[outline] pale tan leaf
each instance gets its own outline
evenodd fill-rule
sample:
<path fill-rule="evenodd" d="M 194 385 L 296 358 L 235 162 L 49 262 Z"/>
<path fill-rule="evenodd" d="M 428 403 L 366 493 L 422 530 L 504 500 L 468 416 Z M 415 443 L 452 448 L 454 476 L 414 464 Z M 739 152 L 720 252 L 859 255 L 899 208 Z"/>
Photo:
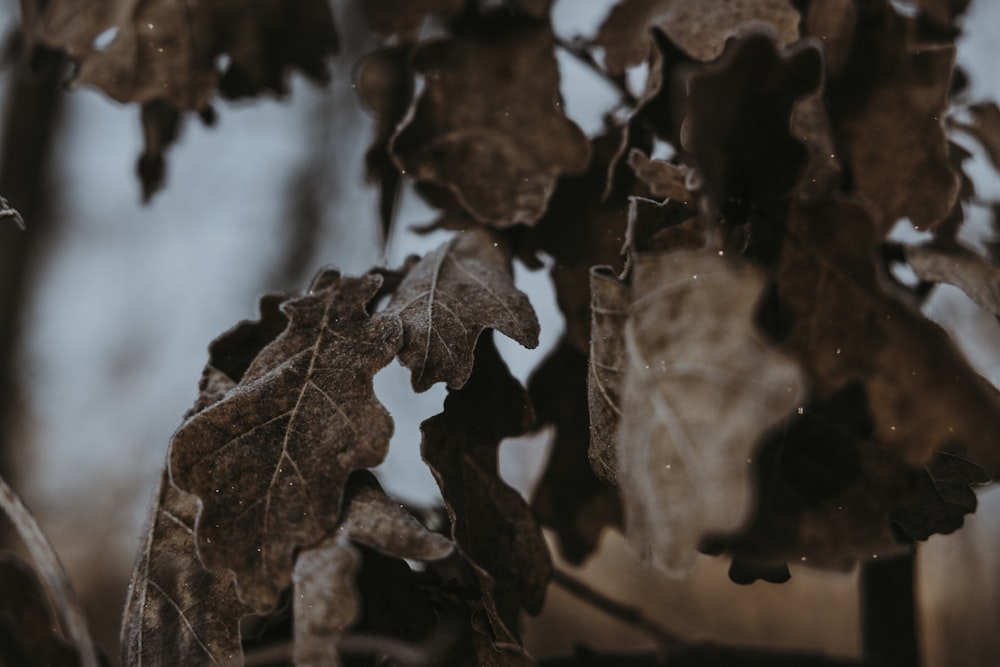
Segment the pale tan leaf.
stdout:
<path fill-rule="evenodd" d="M 803 400 L 805 383 L 797 364 L 765 341 L 754 326 L 754 310 L 765 281 L 751 266 L 736 264 L 713 253 L 681 251 L 637 257 L 630 305 L 624 336 L 626 359 L 618 437 L 619 486 L 624 503 L 626 536 L 641 558 L 671 572 L 693 563 L 696 546 L 709 533 L 735 530 L 749 517 L 752 503 L 749 462 L 761 437 L 791 413 Z"/>
<path fill-rule="evenodd" d="M 961 246 L 938 247 L 931 245 L 920 245 L 905 247 L 906 262 L 911 266 L 918 277 L 925 281 L 949 283 L 961 289 L 973 301 L 983 308 L 1000 316 L 1000 268 L 988 260 Z"/>

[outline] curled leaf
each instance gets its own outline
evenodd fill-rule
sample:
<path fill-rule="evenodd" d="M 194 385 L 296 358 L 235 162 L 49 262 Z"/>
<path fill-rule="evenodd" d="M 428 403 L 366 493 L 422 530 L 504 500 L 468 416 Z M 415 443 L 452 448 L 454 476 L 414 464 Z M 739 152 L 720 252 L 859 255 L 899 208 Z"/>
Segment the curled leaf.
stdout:
<path fill-rule="evenodd" d="M 234 569 L 241 597 L 262 612 L 273 607 L 281 590 L 289 583 L 296 547 L 314 545 L 336 527 L 344 485 L 351 471 L 376 465 L 385 457 L 393 421 L 372 393 L 372 376 L 394 357 L 402 342 L 402 327 L 397 317 L 385 314 L 370 316 L 364 309 L 379 291 L 383 277 L 371 274 L 358 278 L 341 278 L 338 272 L 329 270 L 319 273 L 309 294 L 285 302 L 282 309 L 289 319 L 288 328 L 256 356 L 238 387 L 218 402 L 187 420 L 173 437 L 170 458 L 171 479 L 180 489 L 197 495 L 204 505 L 197 525 L 198 551 L 207 567 Z"/>
<path fill-rule="evenodd" d="M 938 247 L 933 245 L 919 245 L 905 247 L 905 259 L 920 279 L 931 282 L 942 282 L 952 284 L 966 293 L 973 302 L 996 315 L 1000 315 L 1000 267 L 967 249 L 958 245 Z"/>
<path fill-rule="evenodd" d="M 438 381 L 446 381 L 451 388 L 461 388 L 472 374 L 474 349 L 483 329 L 494 328 L 530 349 L 538 344 L 539 324 L 528 298 L 514 286 L 509 256 L 499 237 L 480 227 L 460 234 L 426 256 L 413 267 L 393 294 L 385 312 L 399 317 L 403 324 L 403 345 L 399 355 L 403 364 L 412 370 L 411 382 L 415 391 L 424 391 Z"/>
<path fill-rule="evenodd" d="M 694 58 L 704 61 L 712 60 L 720 54 L 727 39 L 746 24 L 762 24 L 768 26 L 778 37 L 781 47 L 798 40 L 799 14 L 787 0 L 635 0 L 623 0 L 614 7 L 602 23 L 597 40 L 606 52 L 606 64 L 611 72 L 620 72 L 645 60 L 651 45 L 649 34 L 654 27 L 664 32 L 682 49 Z"/>
<path fill-rule="evenodd" d="M 765 342 L 754 326 L 754 309 L 765 282 L 749 265 L 736 265 L 714 254 L 691 250 L 655 255 L 640 255 L 636 261 L 631 304 L 624 331 L 625 364 L 618 438 L 619 485 L 624 503 L 626 536 L 640 557 L 670 571 L 689 565 L 702 538 L 713 531 L 734 531 L 750 517 L 752 497 L 748 462 L 763 435 L 785 418 L 803 399 L 805 384 L 797 364 Z"/>
<path fill-rule="evenodd" d="M 518 224 L 533 225 L 544 214 L 559 174 L 582 172 L 588 164 L 589 145 L 583 132 L 560 111 L 559 70 L 553 53 L 554 38 L 550 25 L 536 21 L 494 16 L 489 22 L 455 38 L 429 42 L 417 49 L 413 59 L 414 68 L 425 77 L 425 87 L 408 120 L 393 139 L 392 150 L 401 168 L 417 180 L 448 188 L 477 221 L 500 228 Z"/>

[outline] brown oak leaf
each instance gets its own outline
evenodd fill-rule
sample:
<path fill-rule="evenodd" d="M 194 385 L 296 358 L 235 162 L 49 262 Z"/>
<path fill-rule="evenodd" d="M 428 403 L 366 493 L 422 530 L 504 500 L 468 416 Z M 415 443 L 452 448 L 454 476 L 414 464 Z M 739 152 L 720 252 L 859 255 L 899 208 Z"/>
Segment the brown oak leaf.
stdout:
<path fill-rule="evenodd" d="M 637 178 L 645 183 L 653 196 L 677 201 L 688 206 L 693 206 L 696 197 L 692 193 L 692 170 L 684 165 L 676 165 L 664 160 L 651 159 L 638 149 L 632 149 L 628 154 L 627 161 Z"/>
<path fill-rule="evenodd" d="M 465 0 L 368 0 L 362 4 L 367 22 L 373 31 L 383 37 L 395 37 L 404 42 L 412 42 L 416 40 L 428 16 L 434 16 L 449 18 L 459 13 L 465 5 Z"/>
<path fill-rule="evenodd" d="M 934 534 L 948 534 L 962 527 L 965 515 L 975 512 L 978 502 L 973 486 L 983 485 L 992 481 L 985 471 L 958 451 L 943 450 L 936 453 L 924 468 L 920 476 L 914 500 L 894 510 L 892 517 L 907 535 L 916 540 L 925 540 Z"/>
<path fill-rule="evenodd" d="M 605 63 L 611 72 L 618 73 L 645 60 L 651 47 L 650 31 L 654 27 L 663 31 L 682 49 L 694 58 L 704 61 L 712 60 L 720 54 L 727 39 L 749 23 L 768 25 L 777 36 L 781 47 L 799 39 L 799 14 L 787 0 L 624 0 L 614 6 L 600 27 L 597 42 L 606 50 Z"/>
<path fill-rule="evenodd" d="M 362 554 L 353 544 L 366 546 L 392 557 L 426 562 L 443 559 L 452 553 L 454 546 L 450 540 L 423 527 L 403 508 L 389 499 L 370 473 L 360 472 L 352 476 L 345 489 L 343 519 L 335 533 L 316 546 L 303 551 L 297 556 L 293 576 L 294 657 L 296 665 L 301 667 L 339 664 L 335 641 L 340 633 L 349 628 L 357 621 L 366 602 L 356 590 L 355 576 L 361 565 Z"/>
<path fill-rule="evenodd" d="M 554 37 L 549 24 L 510 16 L 494 15 L 454 38 L 428 42 L 418 48 L 413 59 L 414 68 L 424 76 L 424 89 L 391 145 L 400 168 L 417 180 L 449 188 L 472 216 L 484 224 L 502 228 L 518 224 L 533 225 L 544 214 L 559 174 L 583 172 L 588 163 L 589 145 L 583 132 L 562 113 L 559 89 L 559 72 L 553 52 Z"/>
<path fill-rule="evenodd" d="M 239 663 L 242 659 L 240 619 L 253 609 L 239 600 L 233 575 L 229 570 L 206 571 L 196 553 L 195 523 L 199 507 L 197 497 L 179 490 L 171 484 L 165 470 L 161 480 L 154 511 L 129 589 L 122 632 L 122 665 L 165 664 L 220 664 Z"/>
<path fill-rule="evenodd" d="M 947 44 L 910 44 L 905 24 L 888 3 L 874 3 L 860 12 L 855 26 L 850 55 L 841 72 L 828 80 L 827 91 L 830 116 L 842 161 L 852 174 L 854 187 L 872 201 L 880 212 L 879 231 L 884 234 L 901 218 L 907 218 L 920 229 L 932 228 L 949 214 L 958 194 L 959 180 L 951 168 L 943 121 L 947 109 L 955 54 L 954 46 Z"/>
<path fill-rule="evenodd" d="M 699 542 L 710 532 L 735 530 L 751 516 L 752 496 L 748 462 L 762 437 L 801 404 L 806 384 L 796 362 L 767 343 L 754 325 L 754 309 L 764 287 L 764 279 L 749 264 L 735 264 L 726 258 L 703 251 L 680 251 L 637 256 L 628 315 L 624 331 L 625 362 L 617 450 L 619 486 L 623 500 L 626 536 L 639 557 L 669 571 L 690 565 Z"/>
<path fill-rule="evenodd" d="M 208 568 L 229 568 L 236 572 L 240 597 L 262 612 L 270 609 L 290 580 L 295 549 L 317 543 L 336 527 L 344 485 L 351 471 L 376 465 L 384 458 L 393 428 L 392 419 L 373 394 L 372 375 L 393 359 L 402 342 L 402 324 L 390 314 L 369 315 L 365 309 L 379 291 L 383 278 L 375 273 L 358 278 L 342 278 L 335 270 L 324 270 L 315 279 L 309 294 L 286 301 L 281 308 L 289 319 L 288 328 L 257 355 L 237 387 L 218 402 L 184 422 L 173 438 L 170 456 L 171 479 L 180 489 L 197 495 L 204 505 L 197 524 L 198 552 Z"/>
<path fill-rule="evenodd" d="M 1000 107 L 994 102 L 984 102 L 969 106 L 970 122 L 966 123 L 954 120 L 950 122 L 952 126 L 969 133 L 982 145 L 994 167 L 1000 170 Z"/>
<path fill-rule="evenodd" d="M 399 355 L 403 364 L 412 370 L 411 382 L 415 391 L 423 391 L 442 380 L 454 389 L 462 387 L 473 371 L 473 350 L 484 329 L 493 328 L 531 349 L 538 344 L 539 324 L 528 298 L 514 286 L 509 254 L 500 237 L 483 228 L 476 228 L 459 234 L 425 257 L 413 267 L 393 294 L 385 312 L 400 318 L 403 323 L 404 339 Z"/>
<path fill-rule="evenodd" d="M 595 267 L 591 272 L 591 341 L 589 355 L 588 386 L 588 400 L 590 420 L 590 441 L 588 456 L 594 471 L 601 479 L 613 485 L 619 484 L 617 455 L 618 443 L 618 426 L 621 413 L 621 386 L 626 367 L 624 338 L 622 334 L 628 313 L 629 297 L 628 287 L 605 267 Z"/>
<path fill-rule="evenodd" d="M 818 397 L 827 396 L 852 381 L 864 383 L 876 427 L 875 437 L 897 456 L 911 465 L 924 465 L 936 450 L 950 443 L 960 443 L 975 461 L 989 470 L 1000 470 L 1000 449 L 991 435 L 1000 419 L 1000 394 L 970 368 L 941 328 L 883 291 L 875 263 L 875 247 L 878 237 L 874 213 L 866 206 L 853 200 L 840 198 L 812 204 L 792 203 L 777 272 L 777 292 L 791 324 L 787 341 L 807 372 Z M 931 411 L 920 406 L 934 405 Z"/>
<path fill-rule="evenodd" d="M 526 392 L 510 374 L 495 348 L 491 336 L 483 336 L 476 349 L 474 372 L 462 389 L 449 391 L 443 412 L 424 421 L 421 426 L 423 437 L 421 453 L 437 480 L 452 523 L 452 537 L 459 551 L 474 569 L 482 594 L 482 604 L 488 618 L 494 640 L 500 644 L 519 644 L 516 633 L 518 613 L 522 608 L 535 615 L 541 610 L 552 567 L 547 547 L 529 506 L 517 492 L 502 481 L 498 475 L 497 450 L 503 439 L 523 434 L 533 426 L 534 414 Z"/>

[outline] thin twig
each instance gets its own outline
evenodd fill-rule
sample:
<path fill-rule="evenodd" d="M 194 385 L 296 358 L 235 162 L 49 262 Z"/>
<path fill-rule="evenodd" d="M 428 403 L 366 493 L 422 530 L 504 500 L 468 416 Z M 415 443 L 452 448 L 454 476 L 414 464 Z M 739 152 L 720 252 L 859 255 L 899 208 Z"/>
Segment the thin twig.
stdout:
<path fill-rule="evenodd" d="M 52 546 L 34 517 L 4 479 L 0 475 L 0 506 L 10 518 L 31 555 L 56 604 L 62 627 L 66 634 L 75 644 L 79 652 L 81 667 L 99 667 L 93 642 L 89 633 L 81 606 L 74 592 L 64 569 Z"/>
<path fill-rule="evenodd" d="M 688 643 L 682 638 L 646 616 L 637 608 L 628 606 L 610 598 L 592 588 L 588 585 L 565 572 L 558 569 L 553 569 L 552 581 L 568 592 L 611 616 L 616 618 L 649 636 L 663 649 L 673 649 L 683 646 Z"/>
<path fill-rule="evenodd" d="M 598 63 L 587 49 L 579 43 L 579 40 L 570 41 L 558 36 L 555 39 L 556 45 L 577 59 L 613 86 L 619 92 L 623 104 L 633 108 L 638 105 L 638 100 L 628 88 L 624 75 L 613 75 Z"/>

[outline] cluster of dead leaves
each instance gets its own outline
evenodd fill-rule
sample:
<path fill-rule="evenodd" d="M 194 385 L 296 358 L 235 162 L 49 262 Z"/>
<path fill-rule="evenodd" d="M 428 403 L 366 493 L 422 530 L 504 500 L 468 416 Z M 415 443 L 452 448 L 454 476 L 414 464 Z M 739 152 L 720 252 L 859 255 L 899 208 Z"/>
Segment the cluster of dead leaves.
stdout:
<path fill-rule="evenodd" d="M 633 110 L 590 141 L 563 113 L 555 48 L 546 0 L 366 2 L 367 27 L 385 43 L 355 68 L 359 98 L 377 117 L 367 172 L 383 189 L 381 216 L 388 225 L 403 176 L 441 213 L 437 226 L 460 230 L 440 248 L 399 268 L 351 278 L 323 270 L 305 294 L 263 298 L 260 319 L 242 323 L 213 342 L 197 402 L 175 434 L 129 595 L 122 640 L 125 664 L 239 663 L 245 650 L 279 647 L 297 665 L 400 663 L 518 665 L 532 662 L 520 644 L 519 615 L 541 610 L 552 567 L 538 521 L 552 528 L 567 559 L 583 561 L 607 526 L 622 528 L 638 557 L 671 572 L 686 568 L 698 551 L 729 554 L 734 581 L 787 580 L 789 561 L 843 569 L 862 559 L 912 549 L 914 541 L 955 530 L 977 505 L 973 488 L 1000 472 L 1000 395 L 916 307 L 928 284 L 952 282 L 982 306 L 1000 315 L 1000 268 L 956 242 L 964 202 L 972 194 L 949 130 L 970 133 L 995 157 L 1000 115 L 989 103 L 970 106 L 964 120 L 944 124 L 953 91 L 955 19 L 966 3 L 922 1 L 916 17 L 901 17 L 888 0 L 620 0 L 582 54 L 614 81 L 635 64 L 648 63 L 649 78 Z M 213 6 L 92 2 L 82 11 L 57 2 L 24 5 L 34 35 L 78 58 L 78 79 L 144 106 L 150 147 L 170 143 L 180 110 L 205 110 L 216 91 L 232 95 L 279 89 L 290 67 L 321 77 L 336 43 L 327 3 L 304 1 Z M 415 392 L 444 381 L 450 391 L 441 413 L 423 422 L 421 452 L 441 488 L 447 525 L 437 533 L 385 495 L 370 472 L 385 457 L 394 423 L 373 392 L 372 376 L 397 357 L 411 372 Z M 563 339 L 524 388 L 511 376 L 492 343 L 491 329 L 533 348 L 539 326 L 527 297 L 513 285 L 513 257 L 536 269 L 548 262 L 566 327 Z M 500 441 L 554 424 L 555 448 L 531 506 L 500 479 L 496 465 Z M 935 234 L 933 244 L 899 249 L 886 242 L 889 231 L 903 218 Z M 913 290 L 892 280 L 889 262 L 906 262 L 924 283 Z M 249 618 L 284 630 L 283 640 L 244 637 Z M 670 160 L 649 158 L 657 140 L 671 145 Z M 583 652 L 567 664 L 614 664 Z M 112 26 L 118 35 L 102 48 L 97 36 Z"/>

